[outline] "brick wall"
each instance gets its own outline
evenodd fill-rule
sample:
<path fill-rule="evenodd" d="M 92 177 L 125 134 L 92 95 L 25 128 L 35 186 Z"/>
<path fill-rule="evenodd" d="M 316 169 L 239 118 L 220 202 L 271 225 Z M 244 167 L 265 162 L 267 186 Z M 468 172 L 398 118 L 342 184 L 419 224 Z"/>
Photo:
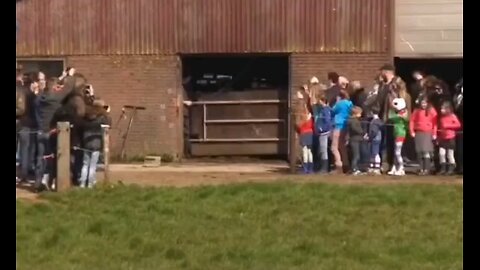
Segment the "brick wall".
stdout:
<path fill-rule="evenodd" d="M 117 130 L 115 124 L 119 118 L 122 106 L 127 105 L 142 106 L 146 107 L 146 111 L 139 111 L 131 129 L 127 143 L 127 152 L 128 156 L 167 153 L 175 155 L 179 154 L 181 148 L 179 144 L 179 118 L 177 112 L 177 96 L 180 92 L 179 67 L 176 56 L 72 56 L 67 58 L 67 65 L 75 67 L 79 73 L 84 74 L 95 89 L 95 94 L 105 100 L 111 105 L 112 109 L 111 113 L 113 121 L 112 140 L 112 154 L 118 154 L 121 145 L 120 134 L 126 131 L 128 120 L 122 120 Z"/>
<path fill-rule="evenodd" d="M 327 76 L 328 72 L 335 71 L 340 75 L 347 77 L 350 81 L 359 80 L 364 86 L 369 87 L 373 85 L 373 80 L 378 70 L 383 64 L 392 62 L 394 60 L 387 54 L 292 54 L 290 59 L 291 93 L 293 98 L 299 86 L 307 83 L 312 76 L 316 76 L 322 83 L 328 83 Z M 293 129 L 290 134 L 291 138 L 295 138 L 295 140 L 290 140 L 290 147 L 291 153 L 295 155 L 290 157 L 290 165 L 294 168 L 297 161 L 300 160 L 301 152 L 298 143 L 298 138 Z M 295 105 L 295 97 L 292 100 Z"/>
<path fill-rule="evenodd" d="M 128 120 L 122 120 L 117 130 L 115 124 L 119 117 L 123 105 L 145 106 L 147 110 L 138 112 L 129 136 L 126 152 L 130 155 L 160 154 L 167 153 L 178 156 L 183 150 L 180 116 L 182 112 L 177 109 L 177 96 L 181 94 L 180 71 L 180 66 L 177 56 L 69 56 L 67 60 L 67 65 L 76 67 L 78 72 L 83 73 L 93 85 L 97 95 L 106 100 L 112 107 L 112 115 L 114 127 L 112 134 L 113 153 L 118 155 L 121 142 L 120 136 L 126 129 Z M 322 81 L 326 82 L 326 76 L 329 71 L 335 71 L 351 80 L 359 80 L 363 83 L 370 84 L 379 67 L 383 64 L 392 60 L 385 54 L 292 54 L 291 59 L 291 84 L 294 89 L 308 81 L 310 77 L 315 75 Z"/>
<path fill-rule="evenodd" d="M 375 74 L 382 65 L 394 61 L 386 54 L 292 54 L 291 59 L 291 77 L 292 87 L 296 88 L 308 82 L 309 79 L 313 76 L 317 76 L 321 82 L 327 83 L 327 73 L 331 71 L 336 71 L 339 75 L 347 77 L 350 81 L 359 80 L 364 84 L 370 86 L 372 85 Z"/>

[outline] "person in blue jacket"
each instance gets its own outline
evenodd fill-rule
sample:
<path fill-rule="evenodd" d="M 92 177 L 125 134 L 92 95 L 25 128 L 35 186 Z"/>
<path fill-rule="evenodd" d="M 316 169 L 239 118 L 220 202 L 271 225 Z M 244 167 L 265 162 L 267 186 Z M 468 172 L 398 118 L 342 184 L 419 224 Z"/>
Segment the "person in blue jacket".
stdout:
<path fill-rule="evenodd" d="M 328 103 L 328 99 L 324 91 L 320 91 L 313 94 L 311 100 L 311 105 L 314 118 L 314 131 L 318 138 L 318 153 L 320 168 L 320 173 L 328 173 L 329 166 L 328 153 L 328 140 L 331 132 L 333 128 L 333 123 L 332 119 L 333 115 L 332 109 Z"/>
<path fill-rule="evenodd" d="M 336 103 L 332 109 L 334 117 L 334 128 L 332 134 L 332 139 L 331 150 L 334 157 L 335 167 L 337 172 L 343 172 L 343 164 L 341 155 L 339 147 L 341 146 L 340 143 L 344 143 L 344 138 L 346 123 L 350 115 L 350 112 L 353 105 L 349 99 L 349 95 L 345 90 L 341 90 L 338 98 Z"/>

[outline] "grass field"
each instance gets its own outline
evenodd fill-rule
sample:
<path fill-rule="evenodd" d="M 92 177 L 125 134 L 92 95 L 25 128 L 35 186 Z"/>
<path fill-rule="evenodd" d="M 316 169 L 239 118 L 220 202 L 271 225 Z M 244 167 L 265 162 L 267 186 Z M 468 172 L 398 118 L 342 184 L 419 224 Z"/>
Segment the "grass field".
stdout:
<path fill-rule="evenodd" d="M 431 185 L 409 184 L 387 185 L 340 185 L 312 183 L 296 184 L 292 183 L 258 184 L 246 184 L 210 187 L 162 188 L 118 187 L 110 189 L 87 191 L 76 191 L 66 194 L 49 194 L 39 203 L 16 201 L 16 269 L 52 270 L 73 269 L 89 270 L 158 269 L 356 269 L 374 270 L 379 269 L 463 269 L 463 185 Z"/>

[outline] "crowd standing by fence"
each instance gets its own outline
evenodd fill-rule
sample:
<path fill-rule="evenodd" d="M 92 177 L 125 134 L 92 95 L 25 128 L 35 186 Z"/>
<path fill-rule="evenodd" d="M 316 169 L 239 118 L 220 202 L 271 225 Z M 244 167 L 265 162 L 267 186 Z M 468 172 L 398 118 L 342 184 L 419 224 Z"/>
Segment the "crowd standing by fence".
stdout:
<path fill-rule="evenodd" d="M 419 165 L 418 175 L 463 173 L 463 79 L 456 85 L 453 95 L 443 81 L 433 76 L 426 76 L 417 70 L 412 74 L 416 81 L 409 92 L 403 80 L 395 74 L 394 66 L 388 64 L 381 67 L 372 87 L 368 92 L 358 81 L 351 82 L 345 77 L 331 71 L 327 76 L 330 86 L 323 85 L 315 76 L 297 92 L 295 118 L 300 146 L 304 173 L 343 173 L 380 175 L 385 172 L 389 175 L 400 176 L 406 175 L 403 154 L 404 142 L 410 137 L 413 141 Z M 46 78 L 43 72 L 24 73 L 17 67 L 16 82 L 16 119 L 17 153 L 17 181 L 25 182 L 33 178 L 35 191 L 51 190 L 57 176 L 58 123 L 69 123 L 69 145 L 70 175 L 72 183 L 81 187 L 93 187 L 96 182 L 96 170 L 104 145 L 104 127 L 110 126 L 109 106 L 95 95 L 93 88 L 82 74 L 76 73 L 75 68 L 67 68 L 60 77 Z"/>
<path fill-rule="evenodd" d="M 59 78 L 50 78 L 46 80 L 44 72 L 35 72 L 24 74 L 21 69 L 17 67 L 16 88 L 16 119 L 17 153 L 17 181 L 26 182 L 33 178 L 35 182 L 34 187 L 36 191 L 50 190 L 54 185 L 57 171 L 57 147 L 61 147 L 58 141 L 58 123 L 69 123 L 65 130 L 70 136 L 68 143 L 69 147 L 63 150 L 70 155 L 70 177 L 73 184 L 83 187 L 93 187 L 96 182 L 96 169 L 103 146 L 104 127 L 110 125 L 109 106 L 102 100 L 95 96 L 93 87 L 89 84 L 84 76 L 75 72 L 75 68 L 67 68 Z"/>
<path fill-rule="evenodd" d="M 453 93 L 448 89 L 448 85 L 438 78 L 416 71 L 411 75 L 417 80 L 409 92 L 404 81 L 395 74 L 395 68 L 389 63 L 380 68 L 372 89 L 367 92 L 358 81 L 351 82 L 334 72 L 328 73 L 329 87 L 320 83 L 317 77 L 312 77 L 309 84 L 302 86 L 297 95 L 295 120 L 302 152 L 302 172 L 313 173 L 316 167 L 319 173 L 350 173 L 357 175 L 368 173 L 378 176 L 384 172 L 393 176 L 405 176 L 404 145 L 408 138 L 412 139 L 419 166 L 418 175 L 438 174 L 443 175 L 463 174 L 463 79 L 456 85 Z M 327 153 L 327 144 L 329 144 L 331 153 Z M 312 162 L 318 165 L 312 166 Z"/>

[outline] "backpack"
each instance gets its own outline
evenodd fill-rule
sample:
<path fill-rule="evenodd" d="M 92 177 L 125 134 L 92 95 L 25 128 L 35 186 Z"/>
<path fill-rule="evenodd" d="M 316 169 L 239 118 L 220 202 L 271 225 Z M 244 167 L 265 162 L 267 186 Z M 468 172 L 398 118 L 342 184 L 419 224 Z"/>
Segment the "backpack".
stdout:
<path fill-rule="evenodd" d="M 331 131 L 333 125 L 332 122 L 332 109 L 328 107 L 322 107 L 320 110 L 319 115 L 318 113 L 315 117 L 315 129 L 316 133 L 320 134 L 325 133 Z"/>

